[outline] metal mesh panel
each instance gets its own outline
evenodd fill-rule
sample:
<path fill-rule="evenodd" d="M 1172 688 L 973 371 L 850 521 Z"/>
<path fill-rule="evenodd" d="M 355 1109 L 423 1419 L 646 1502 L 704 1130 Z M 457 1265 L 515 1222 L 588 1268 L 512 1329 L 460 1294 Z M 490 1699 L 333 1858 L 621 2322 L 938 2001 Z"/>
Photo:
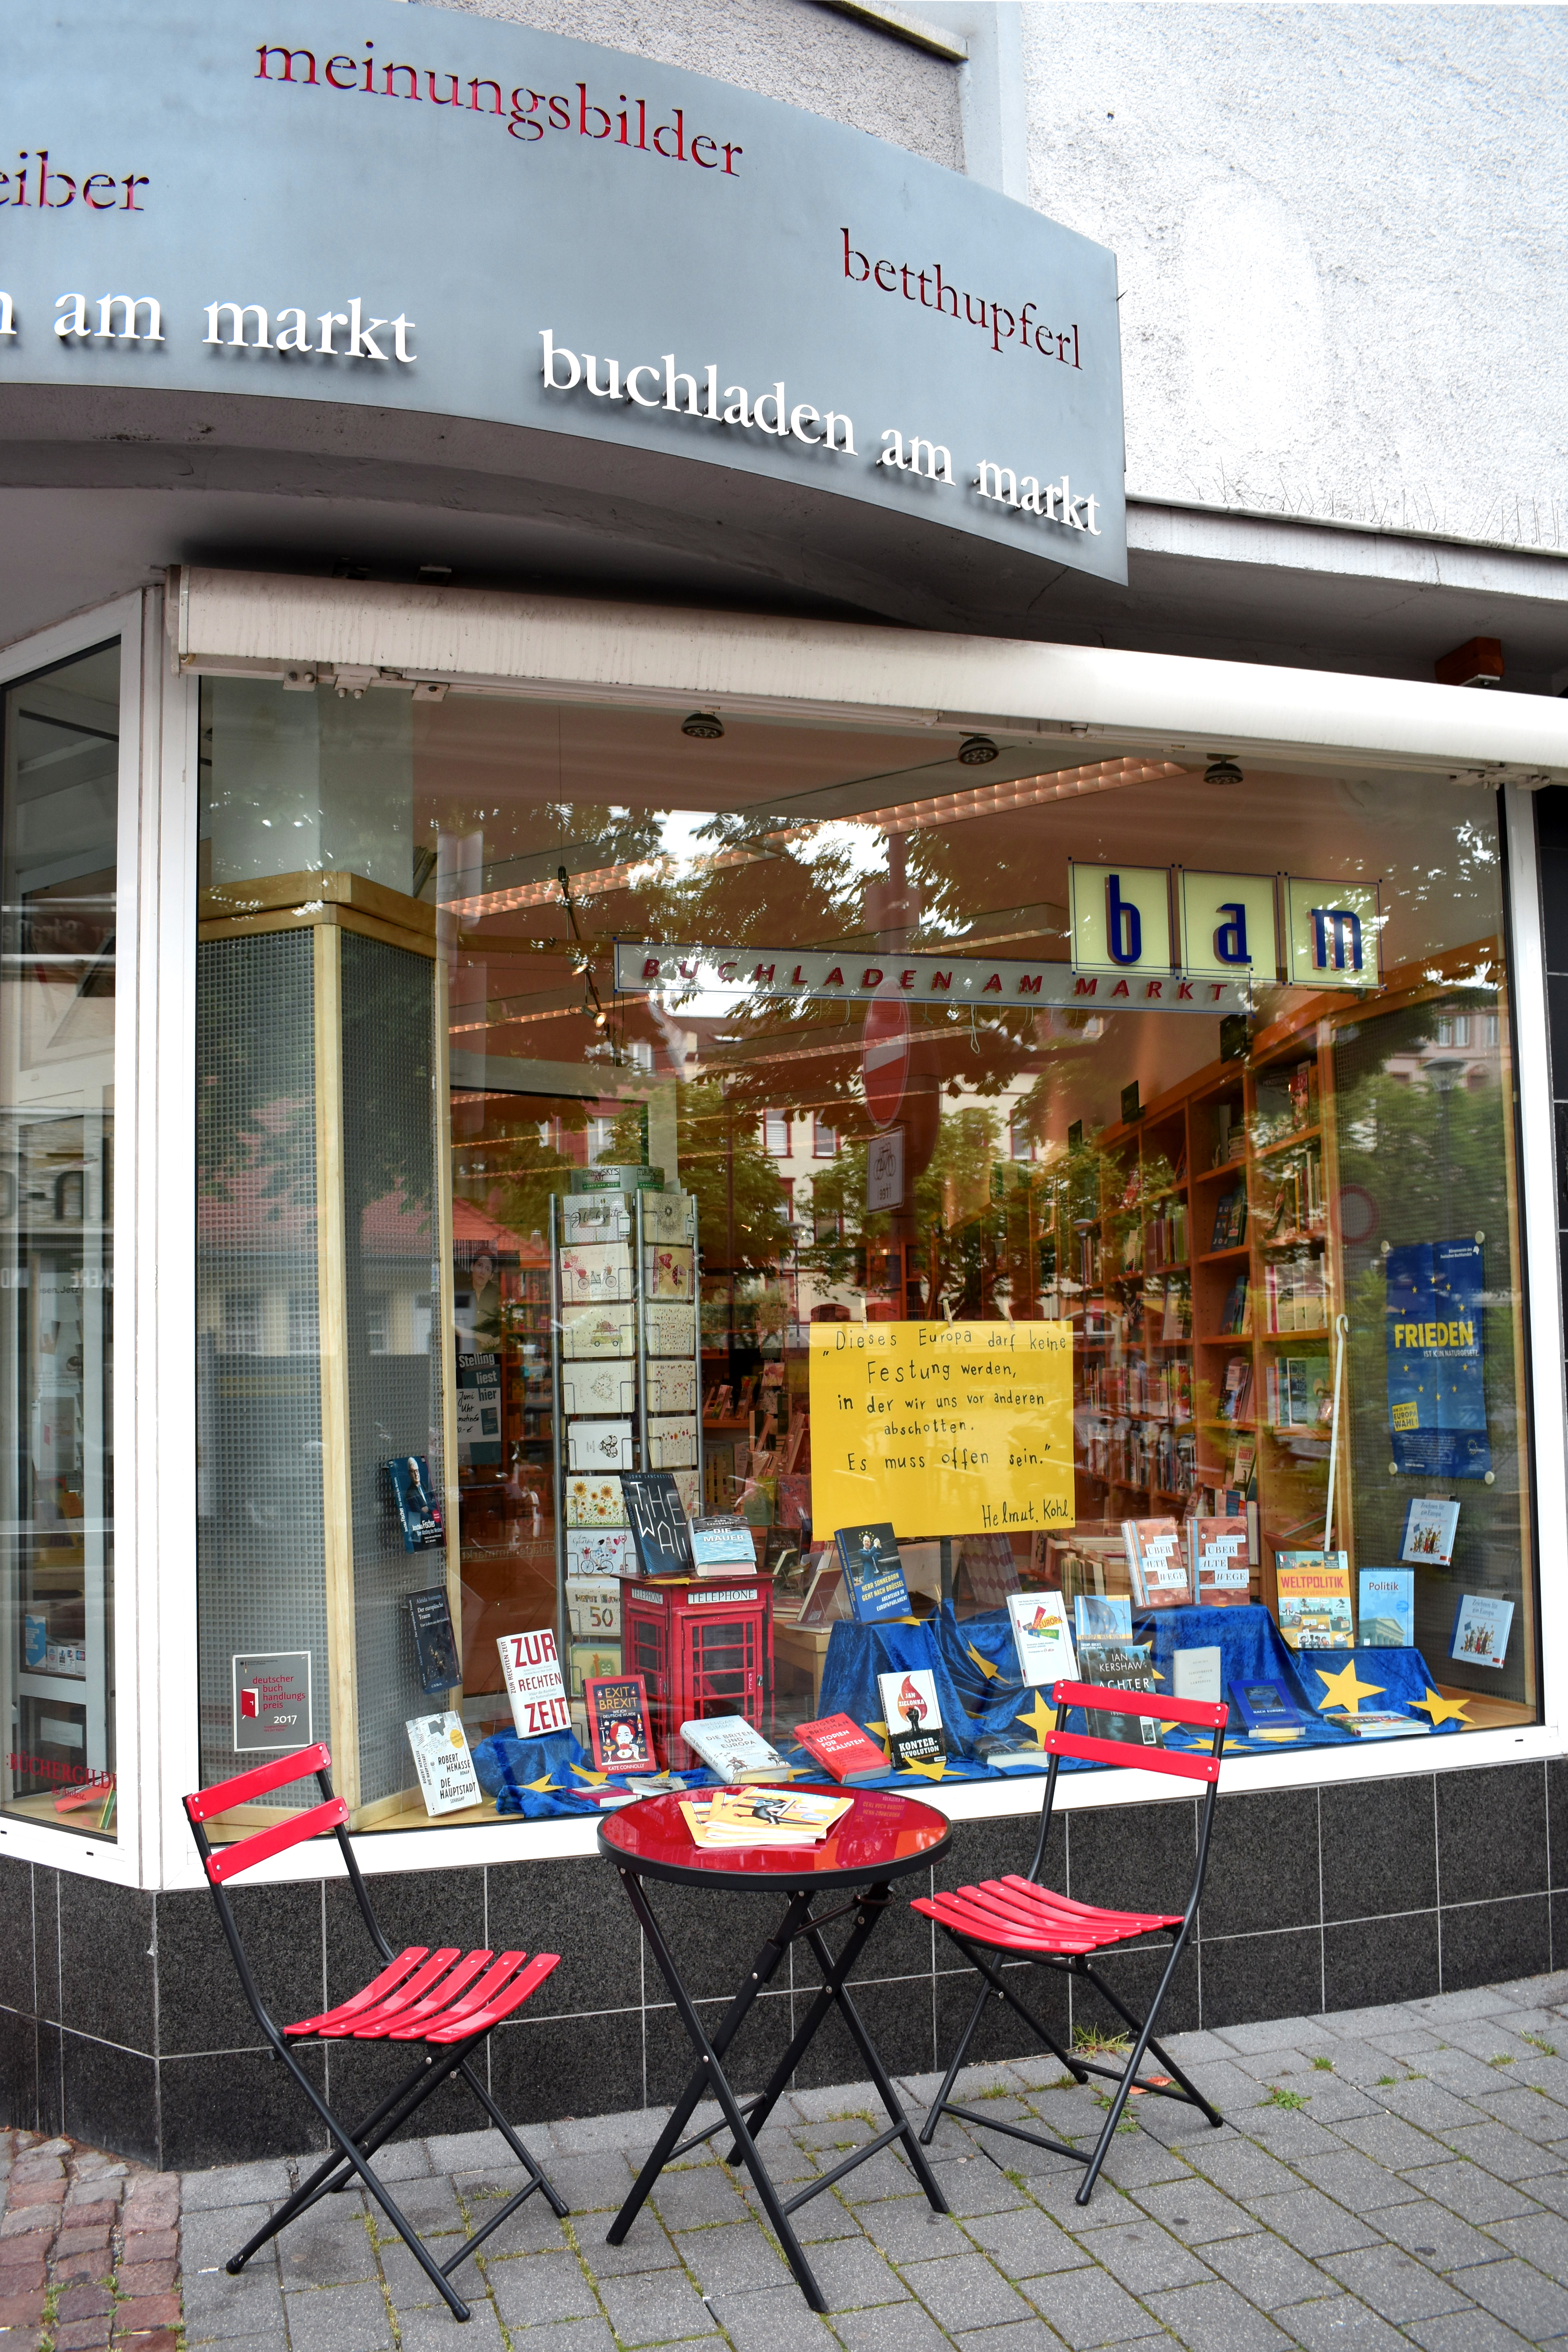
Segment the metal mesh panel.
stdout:
<path fill-rule="evenodd" d="M 361 1803 L 370 1804 L 411 1786 L 414 1777 L 404 1726 L 432 1704 L 421 1692 L 405 1598 L 445 1579 L 445 1551 L 405 1552 L 385 1464 L 395 1454 L 425 1455 L 435 1496 L 443 1502 L 436 1202 L 435 1104 L 433 1082 L 434 966 L 427 958 L 346 931 L 342 936 L 342 1062 L 350 1438 Z"/>
<path fill-rule="evenodd" d="M 1511 1079 L 1498 997 L 1486 990 L 1343 1024 L 1335 1033 L 1333 1065 L 1340 1179 L 1366 1237 L 1343 1246 L 1344 1289 L 1351 1327 L 1346 1365 L 1355 1560 L 1363 1567 L 1397 1563 L 1408 1500 L 1415 1494 L 1449 1495 L 1462 1505 L 1452 1568 L 1417 1568 L 1414 1580 L 1416 1642 L 1436 1678 L 1505 1699 L 1523 1699 L 1528 1637 L 1522 1611 L 1516 1611 L 1503 1669 L 1469 1668 L 1448 1656 L 1458 1601 L 1466 1591 L 1522 1599 L 1522 1402 L 1516 1382 L 1516 1343 L 1521 1309 L 1510 1273 L 1511 1180 L 1502 1088 Z M 1484 1235 L 1485 1291 L 1482 1318 L 1486 1405 L 1494 1482 L 1391 1476 L 1385 1328 L 1384 1250 L 1407 1244 Z M 1445 1098 L 1422 1068 L 1446 1023 L 1468 1016 L 1477 1039 L 1466 1083 Z"/>
<path fill-rule="evenodd" d="M 317 1305 L 312 936 L 307 931 L 204 942 L 197 949 L 198 1624 L 202 1783 L 219 1781 L 239 1769 L 233 1743 L 231 1661 L 235 1653 L 310 1651 L 315 1736 L 328 1737 L 329 1715 Z M 317 1794 L 309 1784 L 272 1801 L 308 1805 Z"/>

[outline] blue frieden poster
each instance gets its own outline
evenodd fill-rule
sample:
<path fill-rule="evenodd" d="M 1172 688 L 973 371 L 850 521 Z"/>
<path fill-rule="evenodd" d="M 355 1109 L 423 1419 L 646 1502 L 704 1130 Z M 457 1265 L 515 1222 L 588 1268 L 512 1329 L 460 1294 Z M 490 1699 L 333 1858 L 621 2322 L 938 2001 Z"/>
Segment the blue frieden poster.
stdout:
<path fill-rule="evenodd" d="M 1399 1473 L 1453 1479 L 1483 1477 L 1492 1467 L 1486 1418 L 1482 1311 L 1484 1282 L 1483 1252 L 1480 1243 L 1469 1239 L 1410 1244 L 1390 1250 L 1385 1260 L 1387 1392 L 1393 1457 Z"/>

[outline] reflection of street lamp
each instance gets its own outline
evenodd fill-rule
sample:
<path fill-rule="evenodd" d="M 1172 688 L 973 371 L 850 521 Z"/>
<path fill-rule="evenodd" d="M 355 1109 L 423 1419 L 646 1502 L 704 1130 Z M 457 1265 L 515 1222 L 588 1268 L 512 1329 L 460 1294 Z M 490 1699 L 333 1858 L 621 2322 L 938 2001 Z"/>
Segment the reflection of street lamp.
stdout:
<path fill-rule="evenodd" d="M 1457 1057 L 1441 1056 L 1427 1061 L 1425 1070 L 1438 1095 L 1441 1204 L 1443 1234 L 1447 1235 L 1450 1223 L 1450 1097 L 1463 1072 L 1464 1063 Z"/>

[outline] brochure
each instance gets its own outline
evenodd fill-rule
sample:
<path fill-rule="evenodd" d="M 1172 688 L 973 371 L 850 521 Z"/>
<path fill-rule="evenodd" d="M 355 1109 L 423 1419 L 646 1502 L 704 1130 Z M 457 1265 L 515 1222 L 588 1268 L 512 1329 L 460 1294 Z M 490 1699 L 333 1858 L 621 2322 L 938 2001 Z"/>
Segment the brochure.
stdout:
<path fill-rule="evenodd" d="M 1414 1570 L 1407 1568 L 1371 1568 L 1360 1571 L 1358 1601 L 1359 1641 L 1362 1647 L 1414 1647 Z"/>
<path fill-rule="evenodd" d="M 850 1602 L 856 1622 L 870 1623 L 901 1618 L 909 1614 L 909 1594 L 892 1523 L 879 1523 L 870 1526 L 837 1530 L 834 1539 L 848 1584 Z"/>
<path fill-rule="evenodd" d="M 1049 1686 L 1061 1678 L 1078 1679 L 1078 1668 L 1062 1596 L 1056 1592 L 1032 1593 L 1009 1594 L 1007 1604 L 1022 1680 L 1027 1687 Z"/>
<path fill-rule="evenodd" d="M 1400 1554 L 1400 1561 L 1429 1567 L 1451 1566 L 1460 1504 L 1439 1497 L 1413 1497 L 1408 1505 Z"/>
<path fill-rule="evenodd" d="M 427 1696 L 452 1689 L 462 1680 L 446 1589 L 437 1586 L 407 1596 L 421 1688 Z"/>
<path fill-rule="evenodd" d="M 407 1721 L 406 1727 L 426 1812 L 433 1817 L 479 1805 L 484 1801 L 459 1714 L 449 1711 Z"/>
<path fill-rule="evenodd" d="M 402 1531 L 405 1552 L 444 1546 L 445 1535 L 442 1513 L 432 1495 L 427 1461 L 423 1456 L 412 1454 L 394 1458 L 387 1464 Z"/>
<path fill-rule="evenodd" d="M 893 1769 L 937 1761 L 948 1752 L 932 1671 L 923 1669 L 895 1670 L 877 1675 L 878 1688 L 888 1735 Z"/>
<path fill-rule="evenodd" d="M 1496 1595 L 1463 1595 L 1458 1608 L 1449 1655 L 1457 1661 L 1500 1669 L 1503 1667 L 1515 1603 Z"/>
<path fill-rule="evenodd" d="M 549 1627 L 498 1637 L 497 1645 L 517 1735 L 520 1738 L 534 1738 L 570 1727 L 570 1717 L 554 1633 Z"/>
<path fill-rule="evenodd" d="M 582 1692 L 594 1769 L 614 1774 L 646 1771 L 656 1768 L 644 1679 L 639 1675 L 586 1678 Z"/>
<path fill-rule="evenodd" d="M 680 1809 L 696 1844 L 711 1848 L 814 1846 L 821 1843 L 852 1808 L 854 1800 L 807 1791 L 727 1788 L 680 1801 Z"/>

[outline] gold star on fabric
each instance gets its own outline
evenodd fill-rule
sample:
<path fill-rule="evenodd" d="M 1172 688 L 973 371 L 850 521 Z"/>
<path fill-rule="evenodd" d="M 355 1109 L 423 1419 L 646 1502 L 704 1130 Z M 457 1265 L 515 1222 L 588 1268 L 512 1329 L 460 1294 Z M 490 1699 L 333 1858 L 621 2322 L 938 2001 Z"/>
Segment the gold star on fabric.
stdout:
<path fill-rule="evenodd" d="M 1410 1702 L 1411 1711 L 1427 1712 L 1434 1727 L 1446 1721 L 1452 1720 L 1469 1726 L 1469 1719 L 1466 1711 L 1467 1702 L 1445 1697 L 1428 1685 L 1423 1700 Z"/>
<path fill-rule="evenodd" d="M 1032 1694 L 1030 1706 L 1018 1713 L 1013 1720 L 1029 1725 L 1037 1741 L 1043 1743 L 1046 1733 L 1056 1727 L 1056 1713 L 1047 1706 L 1041 1694 L 1037 1690 Z"/>
<path fill-rule="evenodd" d="M 610 1777 L 608 1773 L 573 1763 L 570 1768 L 580 1779 L 592 1787 L 603 1786 Z"/>
<path fill-rule="evenodd" d="M 881 1720 L 870 1720 L 864 1727 L 871 1736 L 877 1738 L 885 1746 L 888 1737 L 888 1727 L 885 1722 Z"/>
<path fill-rule="evenodd" d="M 973 1645 L 969 1643 L 967 1647 L 967 1654 L 987 1678 L 995 1678 L 1000 1674 L 999 1667 L 984 1657 Z"/>
<path fill-rule="evenodd" d="M 899 1768 L 901 1771 L 918 1775 L 933 1781 L 939 1781 L 946 1776 L 947 1766 L 946 1758 L 938 1758 L 927 1763 L 910 1762 Z"/>
<path fill-rule="evenodd" d="M 1320 1711 L 1331 1707 L 1340 1707 L 1354 1715 L 1359 1713 L 1361 1699 L 1364 1696 L 1384 1695 L 1385 1687 L 1360 1681 L 1356 1674 L 1354 1658 L 1336 1675 L 1320 1666 L 1313 1669 L 1325 1687 L 1318 1703 Z"/>
<path fill-rule="evenodd" d="M 531 1783 L 524 1784 L 527 1790 L 533 1792 L 553 1792 L 558 1786 L 549 1771 Z"/>

